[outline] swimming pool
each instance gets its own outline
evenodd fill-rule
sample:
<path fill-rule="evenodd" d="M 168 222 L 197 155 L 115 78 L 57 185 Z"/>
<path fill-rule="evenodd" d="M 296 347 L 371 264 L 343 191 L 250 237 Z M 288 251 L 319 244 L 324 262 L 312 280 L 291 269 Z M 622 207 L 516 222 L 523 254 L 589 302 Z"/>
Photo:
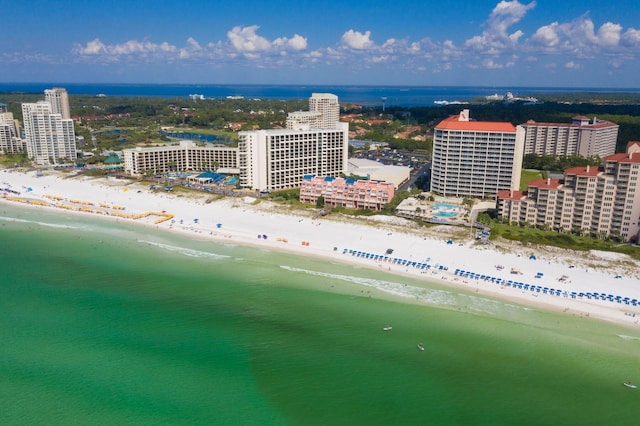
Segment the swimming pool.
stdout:
<path fill-rule="evenodd" d="M 434 213 L 433 216 L 438 217 L 444 217 L 448 218 L 451 217 L 455 217 L 457 214 L 457 212 L 436 212 L 438 213 Z"/>
<path fill-rule="evenodd" d="M 431 206 L 432 211 L 433 210 L 458 210 L 462 207 L 461 206 L 452 204 L 440 203 L 436 203 Z"/>

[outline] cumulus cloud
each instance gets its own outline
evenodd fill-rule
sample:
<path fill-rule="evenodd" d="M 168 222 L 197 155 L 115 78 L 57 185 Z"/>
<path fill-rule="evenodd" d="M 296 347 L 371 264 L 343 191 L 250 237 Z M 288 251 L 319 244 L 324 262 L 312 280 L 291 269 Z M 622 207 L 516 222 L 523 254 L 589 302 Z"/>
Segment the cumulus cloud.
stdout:
<path fill-rule="evenodd" d="M 508 29 L 512 26 L 520 21 L 526 14 L 530 10 L 536 6 L 536 2 L 534 1 L 526 5 L 516 0 L 512 1 L 502 1 L 496 5 L 486 22 L 484 23 L 485 29 L 482 34 L 473 37 L 465 42 L 465 47 L 478 51 L 491 54 L 497 54 L 506 48 L 514 46 L 524 34 L 521 30 L 517 30 L 509 34 Z"/>
<path fill-rule="evenodd" d="M 621 40 L 622 44 L 628 47 L 632 48 L 636 48 L 640 47 L 640 30 L 635 30 L 637 29 L 630 28 L 622 35 Z"/>
<path fill-rule="evenodd" d="M 308 45 L 307 39 L 297 34 L 295 34 L 291 39 L 285 37 L 279 38 L 273 41 L 273 46 L 280 48 L 290 49 L 296 51 L 305 50 Z"/>
<path fill-rule="evenodd" d="M 633 45 L 633 29 L 628 30 L 623 36 L 621 25 L 609 22 L 604 23 L 596 32 L 594 22 L 585 15 L 572 21 L 564 23 L 556 22 L 540 27 L 528 41 L 526 49 L 530 51 L 551 54 L 569 54 L 579 58 L 585 58 L 594 57 L 600 53 L 610 54 L 621 51 L 624 44 L 630 42 L 629 46 Z"/>
<path fill-rule="evenodd" d="M 166 52 L 171 53 L 176 51 L 176 47 L 170 44 L 165 42 L 158 44 L 145 40 L 141 41 L 135 40 L 130 40 L 120 44 L 106 45 L 96 38 L 83 46 L 78 44 L 74 48 L 74 52 L 83 55 L 100 55 L 102 54 L 114 56 L 122 56 L 138 54 L 143 55 L 156 52 Z"/>
<path fill-rule="evenodd" d="M 97 38 L 91 41 L 90 41 L 84 46 L 77 45 L 76 50 L 78 54 L 85 55 L 96 55 L 101 53 L 106 52 L 106 46 Z"/>
<path fill-rule="evenodd" d="M 288 52 L 300 52 L 306 50 L 308 46 L 308 42 L 306 38 L 298 34 L 288 37 L 281 37 L 271 41 L 257 33 L 259 26 L 255 25 L 246 27 L 237 26 L 227 31 L 227 40 L 202 44 L 193 37 L 188 37 L 181 48 L 167 42 L 155 43 L 148 40 L 129 40 L 122 43 L 106 44 L 97 38 L 84 44 L 75 43 L 72 53 L 82 59 L 94 62 L 100 61 L 113 62 L 125 59 L 152 62 L 178 60 L 196 62 L 208 62 L 214 60 L 236 60 L 242 57 L 251 60 L 257 60 L 262 59 L 273 64 L 279 63 L 288 56 Z"/>
<path fill-rule="evenodd" d="M 227 32 L 227 36 L 233 47 L 239 51 L 244 52 L 252 52 L 268 50 L 271 46 L 271 43 L 265 38 L 256 34 L 259 27 L 260 26 L 254 25 L 253 26 L 245 27 L 236 26 L 231 30 Z"/>
<path fill-rule="evenodd" d="M 371 30 L 361 31 L 353 29 L 337 35 L 335 45 L 311 46 L 308 39 L 301 34 L 285 35 L 270 39 L 260 34 L 258 25 L 229 27 L 225 38 L 203 44 L 189 36 L 179 47 L 167 41 L 133 40 L 110 44 L 98 38 L 81 44 L 75 44 L 72 53 L 80 60 L 97 62 L 102 61 L 136 60 L 143 61 L 181 61 L 193 63 L 239 64 L 244 61 L 252 66 L 271 67 L 286 67 L 346 65 L 352 67 L 385 66 L 410 70 L 428 70 L 443 72 L 458 68 L 498 70 L 526 63 L 530 65 L 537 62 L 540 66 L 573 69 L 587 65 L 586 60 L 606 54 L 610 68 L 620 67 L 626 61 L 638 58 L 640 51 L 640 30 L 622 27 L 619 23 L 605 21 L 596 25 L 587 13 L 572 20 L 543 23 L 530 35 L 517 26 L 525 22 L 530 11 L 538 6 L 535 0 L 525 3 L 518 0 L 497 1 L 480 27 L 481 31 L 475 35 L 461 40 L 449 39 L 436 40 L 426 36 L 420 39 L 390 37 L 378 44 L 374 42 L 374 35 Z"/>
<path fill-rule="evenodd" d="M 354 30 L 350 29 L 342 35 L 341 39 L 343 44 L 348 47 L 352 49 L 360 50 L 369 49 L 376 45 L 370 40 L 371 32 L 367 30 L 364 34 Z"/>

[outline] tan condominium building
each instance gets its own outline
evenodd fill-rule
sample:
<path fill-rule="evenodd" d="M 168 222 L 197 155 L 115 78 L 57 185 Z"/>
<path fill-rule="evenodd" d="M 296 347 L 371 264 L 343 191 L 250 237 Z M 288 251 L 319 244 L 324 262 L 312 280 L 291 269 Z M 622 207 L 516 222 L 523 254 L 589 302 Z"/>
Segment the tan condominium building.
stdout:
<path fill-rule="evenodd" d="M 441 195 L 458 197 L 495 198 L 497 192 L 503 190 L 513 190 L 519 187 L 523 157 L 524 129 L 506 122 L 484 122 L 470 119 L 469 110 L 465 109 L 458 115 L 447 118 L 436 126 L 434 132 L 431 178 L 431 192 Z"/>
<path fill-rule="evenodd" d="M 615 153 L 619 125 L 608 121 L 580 116 L 575 116 L 570 123 L 540 123 L 530 120 L 521 125 L 525 130 L 525 141 L 524 154 L 565 156 L 578 155 L 585 157 L 597 156 L 602 157 Z"/>
<path fill-rule="evenodd" d="M 123 150 L 124 162 L 124 171 L 129 174 L 139 176 L 147 174 L 160 174 L 175 171 L 193 171 L 226 169 L 237 172 L 238 156 L 237 148 L 217 145 L 207 146 L 198 146 L 192 141 L 181 141 L 179 145 L 173 145 L 144 148 L 140 147 Z"/>
<path fill-rule="evenodd" d="M 286 126 L 287 129 L 307 130 L 310 129 L 336 129 L 339 122 L 339 116 L 340 108 L 337 95 L 326 93 L 313 93 L 309 100 L 309 111 L 300 111 L 290 112 L 287 117 Z"/>
<path fill-rule="evenodd" d="M 308 175 L 303 177 L 302 183 L 300 189 L 300 201 L 307 203 L 316 203 L 321 196 L 325 205 L 336 207 L 342 207 L 354 209 L 363 209 L 380 210 L 393 199 L 395 191 L 394 185 L 390 183 L 358 179 L 317 176 Z"/>
<path fill-rule="evenodd" d="M 332 128 L 303 130 L 283 129 L 244 131 L 239 133 L 238 154 L 239 182 L 242 187 L 265 191 L 281 190 L 299 187 L 304 176 L 309 175 L 332 176 L 336 177 L 347 171 L 348 151 L 348 123 L 336 122 Z"/>
<path fill-rule="evenodd" d="M 498 193 L 497 206 L 499 216 L 513 223 L 526 224 L 566 232 L 572 232 L 601 237 L 618 237 L 625 241 L 638 241 L 640 229 L 640 142 L 629 142 L 626 153 L 615 154 L 604 157 L 603 167 L 576 167 L 565 170 L 563 179 L 552 179 L 530 181 L 527 192 L 513 191 L 502 191 Z"/>
<path fill-rule="evenodd" d="M 14 119 L 12 112 L 0 112 L 0 154 L 14 154 L 22 152 L 25 150 L 25 143 L 20 135 L 20 129 L 18 120 Z"/>
<path fill-rule="evenodd" d="M 51 89 L 46 89 L 44 93 L 45 93 L 45 100 L 51 104 L 53 113 L 56 113 L 61 115 L 63 119 L 71 119 L 69 99 L 67 91 L 63 88 L 53 88 Z"/>

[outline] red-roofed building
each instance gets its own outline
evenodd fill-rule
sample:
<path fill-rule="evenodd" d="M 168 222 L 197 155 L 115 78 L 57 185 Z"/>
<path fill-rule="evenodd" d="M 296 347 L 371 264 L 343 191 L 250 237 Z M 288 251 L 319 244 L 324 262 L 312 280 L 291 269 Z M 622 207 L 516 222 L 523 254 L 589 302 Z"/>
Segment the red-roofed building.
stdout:
<path fill-rule="evenodd" d="M 523 157 L 524 131 L 520 126 L 516 127 L 510 123 L 473 121 L 469 117 L 469 110 L 465 109 L 459 115 L 450 117 L 439 123 L 434 130 L 431 187 L 431 191 L 444 196 L 490 198 L 495 198 L 497 191 L 518 189 L 519 185 Z"/>
<path fill-rule="evenodd" d="M 616 123 L 598 119 L 594 117 L 593 120 L 583 116 L 575 116 L 570 123 L 540 123 L 530 120 L 521 125 L 525 130 L 525 142 L 524 153 L 527 154 L 568 156 L 578 154 L 584 157 L 597 156 L 603 157 L 615 153 L 616 144 L 619 127 Z"/>
<path fill-rule="evenodd" d="M 529 183 L 528 191 L 524 193 L 502 191 L 497 194 L 497 207 L 499 216 L 513 223 L 527 224 L 567 232 L 577 232 L 598 237 L 616 236 L 626 241 L 638 241 L 640 229 L 640 186 L 638 180 L 640 172 L 640 145 L 628 144 L 628 153 L 615 154 L 605 157 L 603 167 L 576 167 L 565 170 L 563 179 L 536 180 Z"/>

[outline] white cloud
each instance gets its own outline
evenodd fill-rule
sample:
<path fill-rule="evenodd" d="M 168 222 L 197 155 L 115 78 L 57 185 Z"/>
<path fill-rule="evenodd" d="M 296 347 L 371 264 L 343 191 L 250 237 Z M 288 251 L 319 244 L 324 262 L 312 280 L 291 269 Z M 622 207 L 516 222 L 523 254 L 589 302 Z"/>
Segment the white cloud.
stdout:
<path fill-rule="evenodd" d="M 149 40 L 131 40 L 110 45 L 97 38 L 82 44 L 75 44 L 72 51 L 80 60 L 91 62 L 113 62 L 123 60 L 144 62 L 177 61 L 195 63 L 223 65 L 227 63 L 266 67 L 344 66 L 363 67 L 387 64 L 395 69 L 419 70 L 426 69 L 441 72 L 462 68 L 497 70 L 537 61 L 541 67 L 574 68 L 588 66 L 586 60 L 606 55 L 611 69 L 622 66 L 625 61 L 637 59 L 640 54 L 640 30 L 629 28 L 625 29 L 618 23 L 606 21 L 598 27 L 587 14 L 565 22 L 558 21 L 539 26 L 531 36 L 516 26 L 525 20 L 529 12 L 538 6 L 536 2 L 522 3 L 518 0 L 497 1 L 481 27 L 482 32 L 464 40 L 445 39 L 436 41 L 429 37 L 413 40 L 406 38 L 390 37 L 380 44 L 375 44 L 371 30 L 362 32 L 350 29 L 342 34 L 336 44 L 310 47 L 308 39 L 300 34 L 269 39 L 259 34 L 259 25 L 235 26 L 228 30 L 225 38 L 202 44 L 190 36 L 178 47 L 167 41 L 156 43 Z M 9 55 L 4 53 L 0 62 L 8 62 Z"/>
<path fill-rule="evenodd" d="M 285 37 L 277 39 L 273 41 L 273 46 L 277 48 L 281 48 L 288 49 L 296 51 L 305 50 L 307 47 L 308 43 L 306 38 L 296 34 L 290 39 Z"/>
<path fill-rule="evenodd" d="M 256 34 L 256 30 L 260 27 L 254 24 L 253 26 L 245 27 L 236 26 L 227 32 L 227 36 L 233 47 L 241 52 L 247 52 L 266 51 L 271 47 L 271 43 L 265 38 Z"/>
<path fill-rule="evenodd" d="M 498 63 L 496 63 L 492 60 L 494 59 L 486 59 L 482 61 L 482 67 L 489 69 L 498 69 L 503 68 L 503 65 Z"/>
<path fill-rule="evenodd" d="M 200 45 L 194 38 L 190 37 L 187 39 L 187 43 L 192 50 L 201 50 L 202 48 Z M 163 43 L 163 45 L 165 44 L 167 43 Z"/>
<path fill-rule="evenodd" d="M 577 58 L 591 58 L 603 53 L 610 54 L 621 51 L 621 42 L 623 38 L 621 25 L 609 22 L 604 23 L 596 32 L 594 23 L 590 18 L 583 16 L 572 21 L 563 23 L 556 22 L 539 28 L 529 40 L 526 47 L 529 51 L 552 54 L 568 54 L 573 55 Z M 632 33 L 628 30 L 625 36 Z"/>
<path fill-rule="evenodd" d="M 606 47 L 611 46 L 617 46 L 620 41 L 622 28 L 619 24 L 615 24 L 608 22 L 602 25 L 598 31 L 598 36 L 597 36 L 599 44 Z"/>
<path fill-rule="evenodd" d="M 630 28 L 622 35 L 621 40 L 622 44 L 631 48 L 636 48 L 640 47 L 640 30 L 635 30 L 637 29 Z"/>
<path fill-rule="evenodd" d="M 97 38 L 93 40 L 88 42 L 85 47 L 78 45 L 76 46 L 76 50 L 79 54 L 84 55 L 96 55 L 101 53 L 106 52 L 106 46 Z"/>
<path fill-rule="evenodd" d="M 344 45 L 352 49 L 361 50 L 373 48 L 376 45 L 370 39 L 371 32 L 367 30 L 364 34 L 354 30 L 350 29 L 342 35 L 341 39 Z"/>
<path fill-rule="evenodd" d="M 469 39 L 465 43 L 466 47 L 476 51 L 485 53 L 496 54 L 509 47 L 516 45 L 518 41 L 524 34 L 521 30 L 517 30 L 509 35 L 508 30 L 509 28 L 520 21 L 526 14 L 529 10 L 533 9 L 536 5 L 535 1 L 525 5 L 516 0 L 512 1 L 502 1 L 498 3 L 485 23 L 484 22 L 485 29 L 481 35 L 477 35 Z"/>

